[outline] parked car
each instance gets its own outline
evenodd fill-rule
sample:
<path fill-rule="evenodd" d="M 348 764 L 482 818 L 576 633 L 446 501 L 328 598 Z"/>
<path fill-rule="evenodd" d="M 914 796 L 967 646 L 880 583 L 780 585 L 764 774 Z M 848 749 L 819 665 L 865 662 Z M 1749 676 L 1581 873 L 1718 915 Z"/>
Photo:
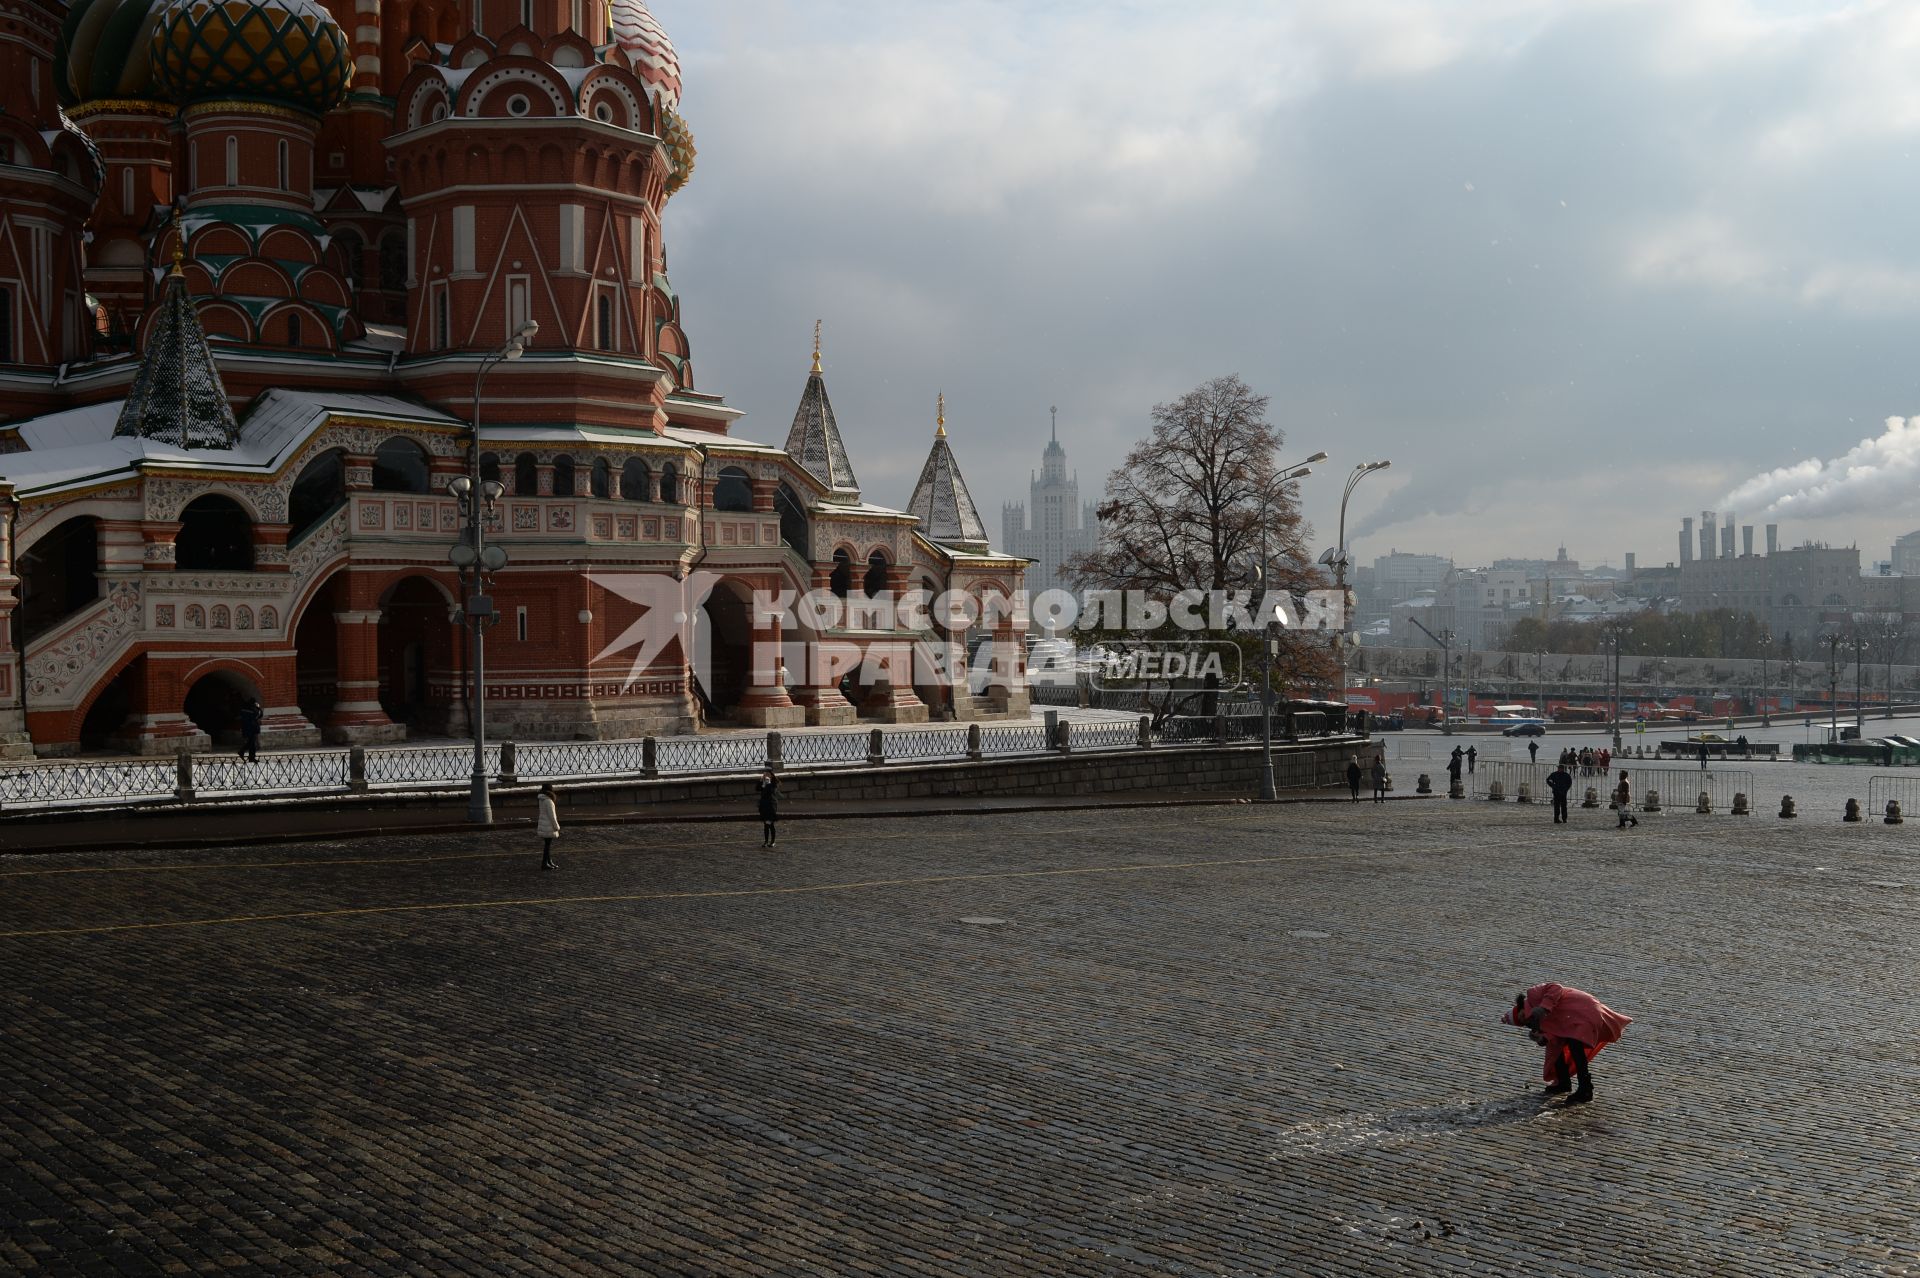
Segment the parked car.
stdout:
<path fill-rule="evenodd" d="M 1543 724 L 1532 721 L 1519 723 L 1504 729 L 1502 735 L 1508 737 L 1541 736 L 1545 735 L 1545 728 Z"/>

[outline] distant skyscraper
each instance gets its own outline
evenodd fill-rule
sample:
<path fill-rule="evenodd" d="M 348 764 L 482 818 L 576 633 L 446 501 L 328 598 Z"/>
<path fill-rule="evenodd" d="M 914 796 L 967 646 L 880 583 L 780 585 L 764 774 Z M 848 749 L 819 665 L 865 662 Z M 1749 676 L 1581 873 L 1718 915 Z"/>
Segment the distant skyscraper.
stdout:
<path fill-rule="evenodd" d="M 1070 476 L 1066 466 L 1066 455 L 1057 438 L 1057 408 L 1049 408 L 1053 419 L 1052 434 L 1043 454 L 1043 465 L 1030 484 L 1031 524 L 1028 505 L 1008 503 L 1003 506 L 1003 547 L 1006 553 L 1033 560 L 1025 578 L 1031 594 L 1053 588 L 1071 588 L 1062 575 L 1062 567 L 1071 557 L 1094 550 L 1098 540 L 1096 502 L 1080 503 L 1076 475 Z"/>

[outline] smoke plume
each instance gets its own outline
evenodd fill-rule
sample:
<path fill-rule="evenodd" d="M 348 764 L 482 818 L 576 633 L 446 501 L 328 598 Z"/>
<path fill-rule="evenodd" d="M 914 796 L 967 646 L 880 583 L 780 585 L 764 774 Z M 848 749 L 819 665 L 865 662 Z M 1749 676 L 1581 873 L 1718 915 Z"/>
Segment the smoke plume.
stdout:
<path fill-rule="evenodd" d="M 1920 417 L 1909 418 L 1887 417 L 1883 434 L 1864 440 L 1839 457 L 1828 460 L 1812 459 L 1759 474 L 1733 489 L 1721 502 L 1721 508 L 1745 511 L 1759 507 L 1765 515 L 1811 518 L 1882 510 L 1895 505 L 1904 506 L 1911 500 L 1916 480 L 1920 480 Z"/>

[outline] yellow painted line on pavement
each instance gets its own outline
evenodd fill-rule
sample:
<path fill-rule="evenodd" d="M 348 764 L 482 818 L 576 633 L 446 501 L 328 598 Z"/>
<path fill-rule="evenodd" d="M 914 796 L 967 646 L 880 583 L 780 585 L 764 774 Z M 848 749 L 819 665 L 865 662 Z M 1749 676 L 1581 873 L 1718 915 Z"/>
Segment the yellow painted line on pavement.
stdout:
<path fill-rule="evenodd" d="M 65 875 L 102 874 L 152 874 L 197 871 L 252 870 L 280 870 L 335 866 L 428 864 L 481 860 L 519 860 L 539 855 L 537 840 L 514 850 L 421 856 L 384 856 L 341 858 L 292 859 L 263 862 L 215 862 L 149 865 L 71 866 L 0 872 L 0 880 Z M 570 855 L 588 855 L 634 851 L 665 851 L 716 850 L 714 841 L 683 840 L 622 847 L 570 849 Z M 861 842 L 926 838 L 924 832 L 887 834 L 866 834 L 859 837 Z M 822 836 L 786 837 L 781 845 L 841 841 Z M 1090 828 L 1085 825 L 1022 831 L 1026 834 L 1072 833 Z M 600 827 L 583 825 L 572 828 L 593 829 Z"/>
<path fill-rule="evenodd" d="M 986 881 L 1241 867 L 1353 858 L 1367 859 L 1408 856 L 1421 849 L 1402 848 L 1385 850 L 1033 870 L 850 881 L 826 884 L 781 887 L 508 899 L 465 902 L 443 902 L 304 911 L 153 922 L 21 930 L 0 932 L 0 939 L 77 936 L 410 913 L 550 906 L 781 896 Z"/>

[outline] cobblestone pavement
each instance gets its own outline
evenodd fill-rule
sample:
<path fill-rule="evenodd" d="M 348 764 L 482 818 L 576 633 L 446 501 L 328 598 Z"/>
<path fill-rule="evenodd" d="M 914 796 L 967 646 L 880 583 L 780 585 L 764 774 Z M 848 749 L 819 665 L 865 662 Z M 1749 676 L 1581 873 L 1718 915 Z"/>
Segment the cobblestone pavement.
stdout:
<path fill-rule="evenodd" d="M 1920 827 L 1675 816 L 1618 833 L 1602 811 L 1555 830 L 1543 807 L 1426 801 L 803 823 L 763 854 L 754 827 L 579 828 L 563 840 L 560 872 L 542 875 L 526 837 L 451 836 L 186 855 L 1 860 L 0 1273 L 1227 1275 L 1920 1273 L 1913 928 L 1920 877 Z M 1588 987 L 1637 1021 L 1596 1063 L 1597 1103 L 1576 1109 L 1541 1107 L 1538 1051 L 1496 1018 L 1518 988 L 1546 978 Z"/>

